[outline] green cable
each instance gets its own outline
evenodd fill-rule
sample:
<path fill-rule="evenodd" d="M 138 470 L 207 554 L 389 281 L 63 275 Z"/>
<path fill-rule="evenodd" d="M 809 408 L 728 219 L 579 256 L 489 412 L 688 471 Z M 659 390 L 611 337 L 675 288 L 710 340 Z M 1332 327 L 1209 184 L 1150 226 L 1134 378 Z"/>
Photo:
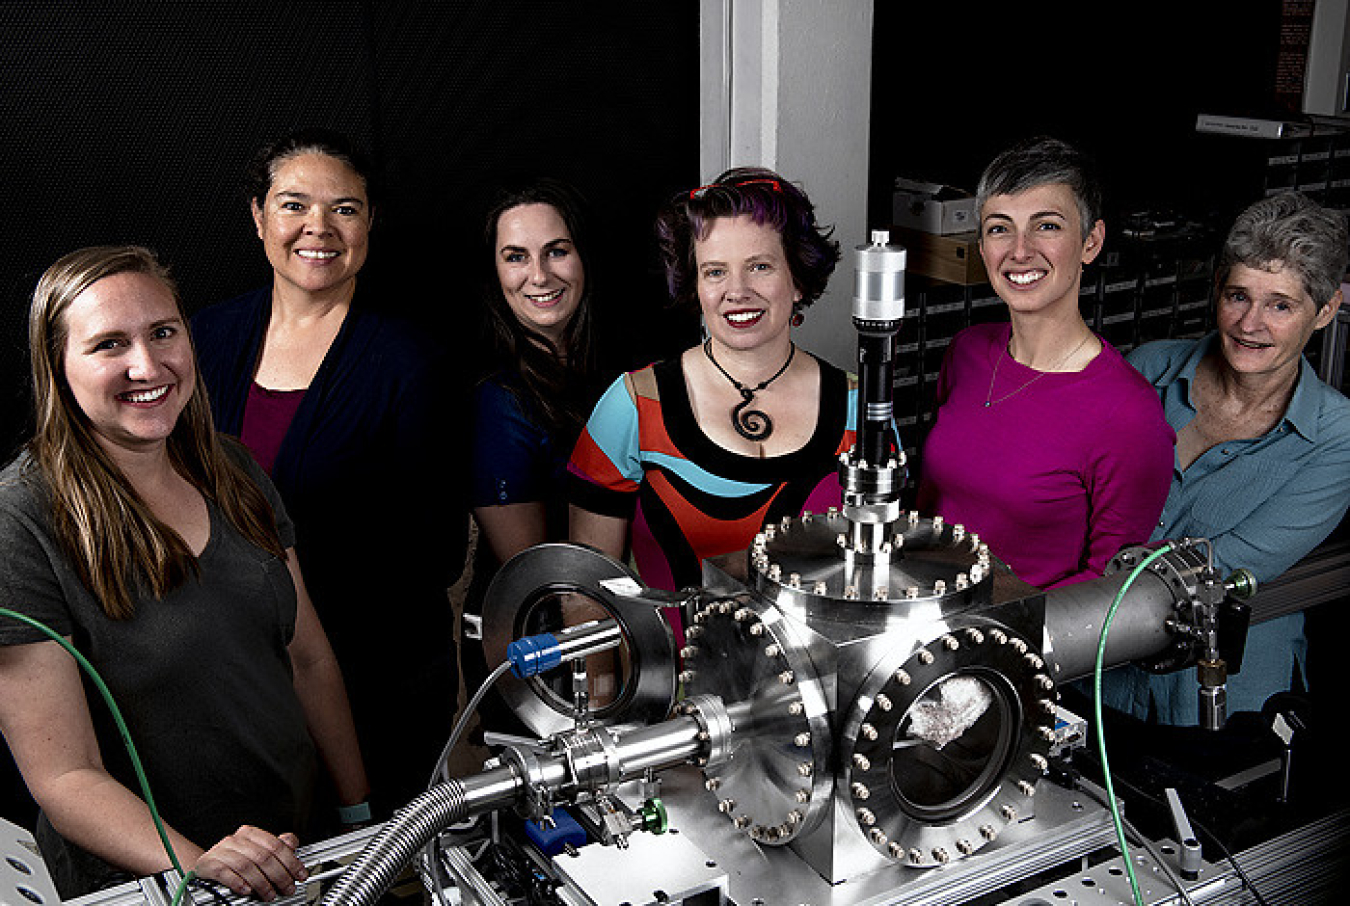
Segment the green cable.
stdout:
<path fill-rule="evenodd" d="M 145 772 L 126 723 L 106 684 L 89 661 L 65 638 L 47 626 L 28 616 L 0 606 L 0 616 L 7 616 L 26 624 L 44 633 L 68 652 L 92 680 L 109 708 L 127 750 L 144 798 L 162 843 L 172 865 L 184 880 L 175 899 L 176 904 L 186 888 L 189 873 L 184 871 L 173 848 L 154 801 Z"/>
<path fill-rule="evenodd" d="M 1106 748 L 1103 722 L 1102 699 L 1102 680 L 1106 642 L 1110 626 L 1124 596 L 1140 573 L 1155 560 L 1174 549 L 1175 544 L 1170 541 L 1147 556 L 1133 569 L 1115 596 L 1102 625 L 1097 649 L 1093 676 L 1095 733 L 1097 740 L 1108 804 L 1135 903 L 1142 904 L 1143 900 L 1131 858 L 1118 802 L 1116 798 Z"/>
<path fill-rule="evenodd" d="M 192 882 L 197 876 L 194 870 L 183 875 L 171 901 L 171 906 L 180 906 L 183 899 Z"/>

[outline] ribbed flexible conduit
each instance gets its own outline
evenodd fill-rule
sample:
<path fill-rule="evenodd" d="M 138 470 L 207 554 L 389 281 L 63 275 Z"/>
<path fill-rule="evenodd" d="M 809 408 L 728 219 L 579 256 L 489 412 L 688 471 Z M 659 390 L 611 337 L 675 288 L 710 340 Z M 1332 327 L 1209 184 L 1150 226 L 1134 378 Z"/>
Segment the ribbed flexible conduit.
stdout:
<path fill-rule="evenodd" d="M 387 889 L 413 856 L 441 830 L 468 817 L 468 800 L 464 784 L 458 780 L 452 780 L 426 791 L 399 810 L 371 840 L 323 898 L 319 906 L 372 906 Z"/>

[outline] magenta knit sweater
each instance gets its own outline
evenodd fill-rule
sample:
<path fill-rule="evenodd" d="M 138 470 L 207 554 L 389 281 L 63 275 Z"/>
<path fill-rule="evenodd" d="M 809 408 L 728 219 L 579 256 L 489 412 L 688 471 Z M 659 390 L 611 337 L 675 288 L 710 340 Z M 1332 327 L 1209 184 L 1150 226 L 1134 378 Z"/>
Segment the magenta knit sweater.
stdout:
<path fill-rule="evenodd" d="M 1123 545 L 1147 541 L 1159 519 L 1172 479 L 1174 434 L 1166 422 L 1156 391 L 1104 340 L 1102 352 L 1081 373 L 1043 373 L 1023 366 L 1005 353 L 1012 327 L 1006 323 L 973 326 L 956 335 L 947 353 L 937 390 L 938 414 L 919 463 L 921 477 L 917 505 L 924 514 L 938 514 L 975 532 L 1025 581 L 1043 589 L 1096 577 Z"/>

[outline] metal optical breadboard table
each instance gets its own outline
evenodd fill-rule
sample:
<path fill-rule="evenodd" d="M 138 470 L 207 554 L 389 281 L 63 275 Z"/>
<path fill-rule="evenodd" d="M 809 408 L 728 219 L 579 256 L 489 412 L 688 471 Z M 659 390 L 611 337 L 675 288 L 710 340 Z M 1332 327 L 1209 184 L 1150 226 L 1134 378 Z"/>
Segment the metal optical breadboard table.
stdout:
<path fill-rule="evenodd" d="M 1036 817 L 1006 830 L 998 841 L 970 857 L 939 868 L 916 869 L 896 864 L 832 886 L 788 848 L 760 846 L 706 807 L 706 796 L 696 771 L 680 770 L 663 774 L 663 794 L 673 826 L 709 854 L 728 875 L 728 893 L 737 906 L 871 906 L 875 904 L 961 904 L 1043 871 L 1063 866 L 1115 841 L 1109 813 L 1094 801 L 1046 782 L 1040 785 L 1036 798 Z"/>
<path fill-rule="evenodd" d="M 0 904 L 6 906 L 54 906 L 60 902 L 52 881 L 31 834 L 26 830 L 0 818 Z"/>

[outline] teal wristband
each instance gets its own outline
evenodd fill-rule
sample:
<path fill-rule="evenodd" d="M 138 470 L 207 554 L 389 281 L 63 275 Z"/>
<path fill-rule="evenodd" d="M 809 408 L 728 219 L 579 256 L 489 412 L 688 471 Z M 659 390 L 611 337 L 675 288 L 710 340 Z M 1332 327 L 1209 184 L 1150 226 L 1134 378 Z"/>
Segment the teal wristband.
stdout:
<path fill-rule="evenodd" d="M 337 807 L 337 811 L 340 822 L 345 825 L 350 825 L 368 822 L 372 820 L 372 811 L 368 801 L 364 801 L 357 804 Z"/>

